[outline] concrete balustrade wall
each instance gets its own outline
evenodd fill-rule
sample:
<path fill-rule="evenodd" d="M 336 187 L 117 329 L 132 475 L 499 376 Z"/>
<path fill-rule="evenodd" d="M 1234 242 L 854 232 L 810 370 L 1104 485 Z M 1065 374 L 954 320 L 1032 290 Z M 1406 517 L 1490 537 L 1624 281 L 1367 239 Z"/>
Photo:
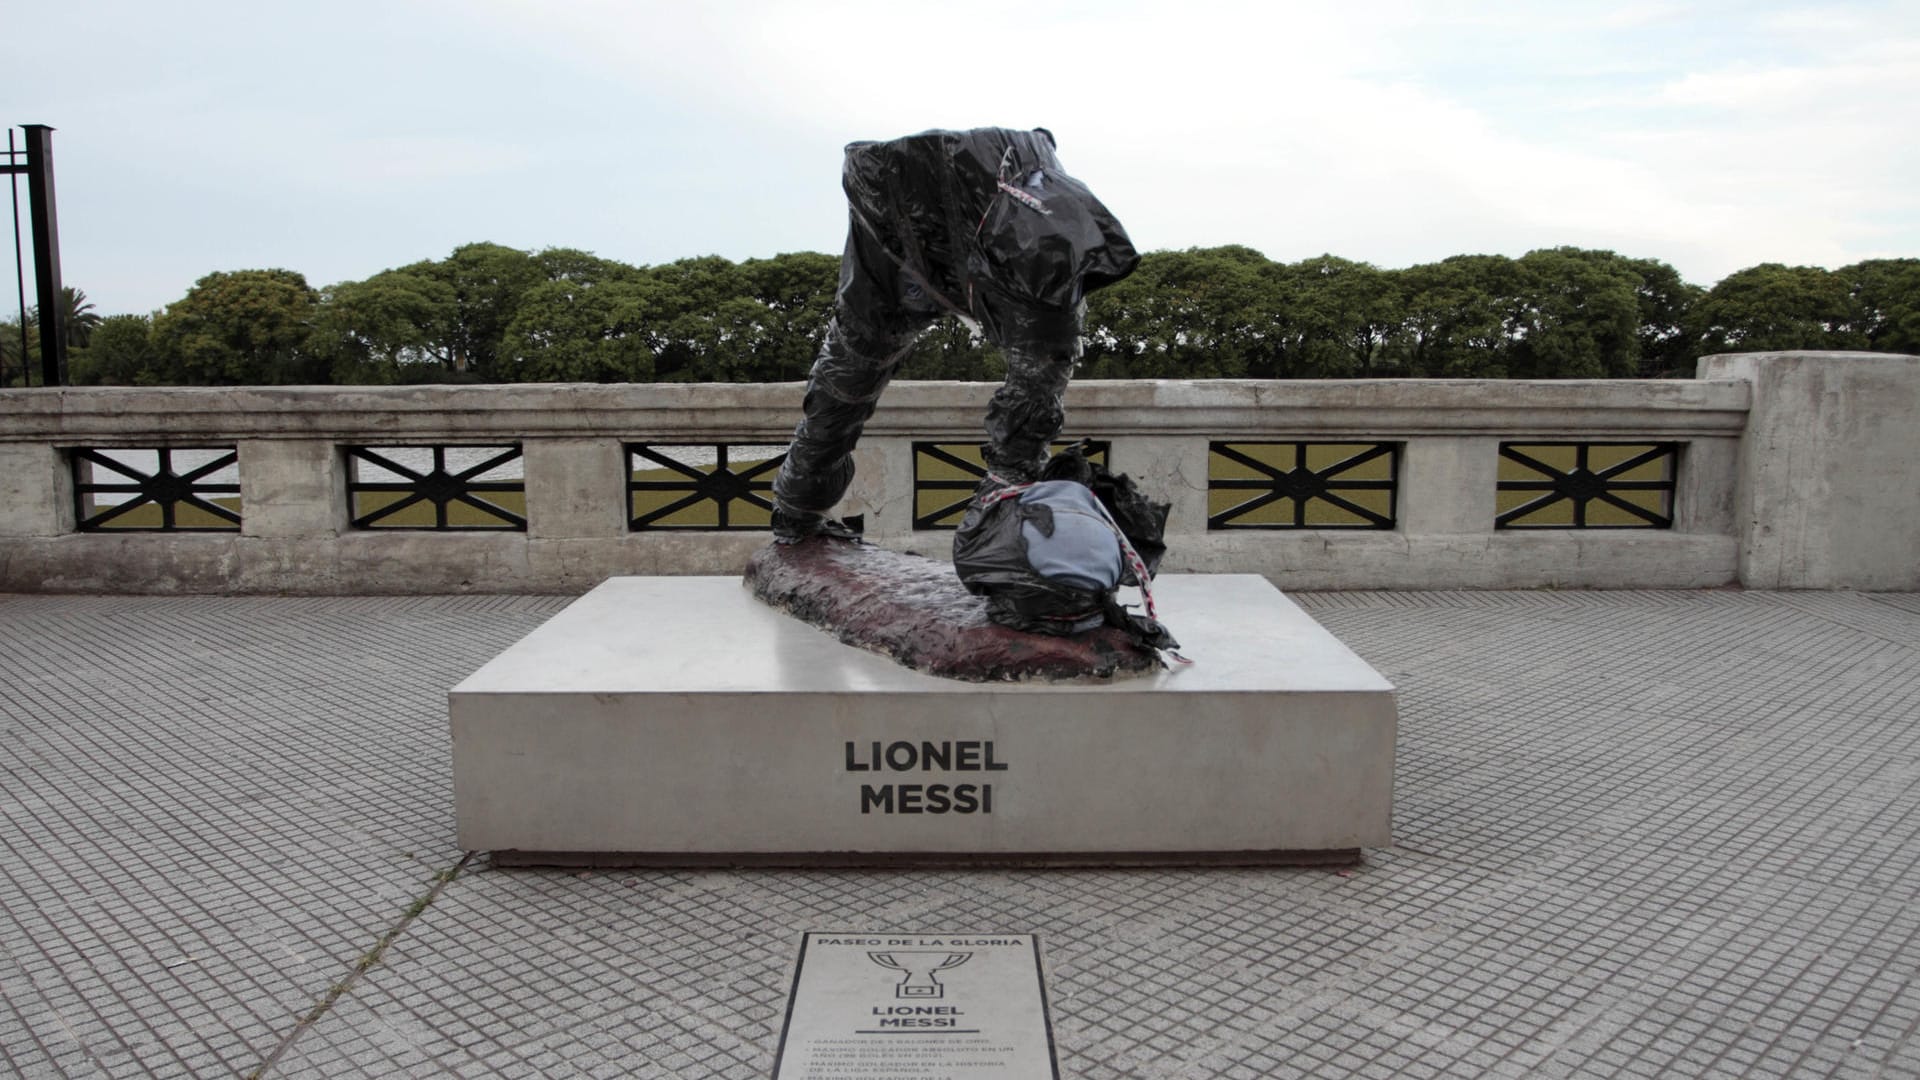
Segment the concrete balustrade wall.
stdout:
<path fill-rule="evenodd" d="M 1082 381 L 1070 388 L 1068 433 L 1112 441 L 1111 464 L 1172 505 L 1167 570 L 1261 573 L 1283 588 L 1705 587 L 1741 583 L 1774 588 L 1920 589 L 1920 502 L 1911 473 L 1920 456 L 1920 358 L 1868 354 L 1796 353 L 1708 357 L 1695 381 Z M 0 591 L 283 593 L 581 592 L 612 575 L 737 574 L 766 532 L 628 530 L 624 442 L 785 443 L 797 416 L 801 386 L 781 385 L 534 385 L 354 388 L 350 387 L 0 390 Z M 1209 441 L 1397 442 L 1402 452 L 1395 528 L 1378 531 L 1320 529 L 1207 531 Z M 1495 529 L 1498 447 L 1504 440 L 1680 443 L 1672 529 Z M 522 444 L 528 524 L 525 532 L 358 531 L 349 526 L 344 445 Z M 77 532 L 70 453 L 74 447 L 237 446 L 244 523 L 237 533 Z M 891 547 L 945 557 L 952 533 L 913 530 L 913 441 L 977 442 L 990 385 L 900 382 L 890 389 L 857 452 L 858 475 L 842 512 L 864 515 L 869 538 Z"/>

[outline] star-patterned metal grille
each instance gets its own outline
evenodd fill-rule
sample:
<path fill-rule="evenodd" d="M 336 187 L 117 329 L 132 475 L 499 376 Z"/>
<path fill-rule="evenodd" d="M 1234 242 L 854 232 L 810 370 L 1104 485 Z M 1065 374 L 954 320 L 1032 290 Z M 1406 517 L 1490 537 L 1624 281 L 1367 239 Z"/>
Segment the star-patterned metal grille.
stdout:
<path fill-rule="evenodd" d="M 1218 442 L 1209 443 L 1208 529 L 1393 529 L 1395 522 L 1399 445 L 1394 443 Z"/>
<path fill-rule="evenodd" d="M 1671 528 L 1678 445 L 1674 443 L 1559 443 L 1501 443 L 1496 527 L 1502 529 L 1545 528 Z"/>
<path fill-rule="evenodd" d="M 82 531 L 238 531 L 242 519 L 235 447 L 161 447 L 157 448 L 77 448 L 70 451 L 77 528 Z"/>
<path fill-rule="evenodd" d="M 694 529 L 707 530 L 762 530 L 771 529 L 773 479 L 786 456 L 786 447 L 778 445 L 628 443 L 629 527 L 634 530 Z"/>
<path fill-rule="evenodd" d="M 456 531 L 491 530 L 525 531 L 525 482 L 521 467 L 522 449 L 518 444 L 502 446 L 437 445 L 396 447 L 346 446 L 349 464 L 348 491 L 352 527 L 359 529 L 422 529 Z"/>

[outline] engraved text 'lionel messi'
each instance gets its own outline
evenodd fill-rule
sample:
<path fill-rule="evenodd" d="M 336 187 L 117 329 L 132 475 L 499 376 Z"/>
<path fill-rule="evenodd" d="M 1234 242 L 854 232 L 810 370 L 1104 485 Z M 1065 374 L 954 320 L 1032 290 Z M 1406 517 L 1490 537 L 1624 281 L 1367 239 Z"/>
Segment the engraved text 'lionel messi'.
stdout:
<path fill-rule="evenodd" d="M 1006 771 L 1007 764 L 996 759 L 992 740 L 926 741 L 872 741 L 863 744 L 850 741 L 844 743 L 846 772 L 981 772 Z M 907 814 L 992 813 L 993 784 L 979 783 L 903 783 L 861 784 L 860 813 Z"/>

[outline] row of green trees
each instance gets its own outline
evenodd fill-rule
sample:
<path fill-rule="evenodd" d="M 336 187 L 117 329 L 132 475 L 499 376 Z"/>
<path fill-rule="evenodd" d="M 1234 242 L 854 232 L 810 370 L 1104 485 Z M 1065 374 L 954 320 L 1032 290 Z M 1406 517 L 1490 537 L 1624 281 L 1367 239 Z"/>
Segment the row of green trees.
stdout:
<path fill-rule="evenodd" d="M 1709 291 L 1685 282 L 1667 263 L 1578 248 L 1542 249 L 1518 258 L 1471 254 L 1392 271 L 1327 255 L 1288 264 L 1275 263 L 1249 248 L 1229 247 L 1147 255 L 1136 274 L 1091 299 L 1087 376 L 1322 378 L 1369 377 L 1595 378 L 1691 374 L 1698 356 L 1715 352 L 1822 348 L 1920 353 L 1920 259 L 1874 260 L 1831 271 L 1766 263 L 1731 274 Z"/>
<path fill-rule="evenodd" d="M 1703 353 L 1808 348 L 1920 353 L 1920 259 L 1875 259 L 1835 270 L 1766 263 L 1733 273 L 1709 290 L 1687 283 L 1667 263 L 1578 248 L 1541 249 L 1517 258 L 1473 254 L 1392 271 L 1330 255 L 1280 264 L 1246 247 L 1147 253 L 1134 276 L 1090 298 L 1082 378 L 1617 377 L 1688 374 Z M 528 252 L 476 243 L 448 255 L 317 290 L 291 270 L 250 270 L 209 274 L 162 313 L 88 318 L 69 362 L 75 384 L 212 384 L 575 381 L 778 381 L 804 378 L 830 312 L 838 273 L 837 257 L 802 252 L 736 263 L 712 256 L 641 268 L 568 248 Z M 902 367 L 907 378 L 998 379 L 1004 368 L 995 351 L 951 319 L 930 333 Z M 19 352 L 18 325 L 0 327 L 0 348 Z"/>

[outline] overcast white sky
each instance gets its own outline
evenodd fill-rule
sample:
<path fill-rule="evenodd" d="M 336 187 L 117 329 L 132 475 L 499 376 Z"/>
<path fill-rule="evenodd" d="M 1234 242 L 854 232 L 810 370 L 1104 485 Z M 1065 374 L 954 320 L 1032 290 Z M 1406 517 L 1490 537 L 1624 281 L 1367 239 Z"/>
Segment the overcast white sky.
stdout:
<path fill-rule="evenodd" d="M 107 314 L 161 308 L 208 271 L 285 266 L 321 287 L 486 240 L 528 249 L 564 245 L 643 265 L 710 253 L 741 260 L 795 250 L 839 251 L 846 224 L 838 171 L 842 144 L 938 127 L 1047 126 L 1058 135 L 1062 161 L 1117 212 L 1142 250 L 1243 243 L 1285 262 L 1326 252 L 1391 268 L 1463 253 L 1509 254 L 1566 243 L 1667 260 L 1700 285 L 1766 260 L 1833 267 L 1870 257 L 1920 254 L 1920 3 L 1721 2 L 1135 2 L 1128 0 L 945 3 L 740 0 L 337 0 L 327 3 L 0 0 L 8 57 L 0 72 L 0 123 L 53 125 L 64 276 Z"/>

